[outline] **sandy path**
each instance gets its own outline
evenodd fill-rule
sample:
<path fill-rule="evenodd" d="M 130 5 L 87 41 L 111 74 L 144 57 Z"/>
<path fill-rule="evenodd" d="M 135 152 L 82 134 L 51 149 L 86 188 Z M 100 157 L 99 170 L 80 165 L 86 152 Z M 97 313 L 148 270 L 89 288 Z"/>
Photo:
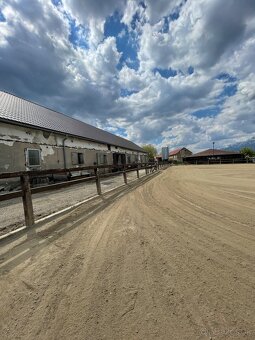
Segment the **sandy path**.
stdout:
<path fill-rule="evenodd" d="M 223 165 L 219 166 L 201 166 L 173 167 L 136 188 L 130 188 L 127 194 L 116 193 L 110 201 L 106 198 L 79 208 L 66 217 L 49 223 L 35 235 L 26 235 L 10 244 L 2 243 L 0 251 L 0 327 L 1 339 L 201 339 L 255 339 L 255 233 L 254 229 L 255 219 L 255 167 L 251 165 Z"/>
<path fill-rule="evenodd" d="M 33 205 L 35 218 L 36 220 L 71 206 L 86 199 L 97 195 L 95 181 L 91 182 L 87 182 L 78 184 L 65 188 L 41 193 L 33 194 Z M 10 200 L 0 202 L 0 236 L 18 228 L 25 224 L 23 207 L 21 198 L 17 198 Z M 101 179 L 101 186 L 102 192 L 113 189 L 124 184 L 123 175 L 121 174 L 115 176 Z M 128 182 L 137 179 L 137 174 L 135 170 L 127 173 Z M 139 172 L 141 177 L 145 176 L 145 170 L 140 170 Z"/>

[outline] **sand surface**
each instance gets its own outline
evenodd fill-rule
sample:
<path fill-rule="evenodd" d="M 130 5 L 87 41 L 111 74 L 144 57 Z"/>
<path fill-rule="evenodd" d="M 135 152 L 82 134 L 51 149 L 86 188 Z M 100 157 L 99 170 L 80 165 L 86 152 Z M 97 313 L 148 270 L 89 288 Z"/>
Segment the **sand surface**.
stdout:
<path fill-rule="evenodd" d="M 0 243 L 0 328 L 1 340 L 10 339 L 82 339 L 248 339 L 255 339 L 255 164 L 239 165 L 186 166 L 172 167 L 151 178 L 129 186 L 125 192 L 119 190 L 113 194 L 81 206 L 74 211 L 15 239 Z"/>
<path fill-rule="evenodd" d="M 66 208 L 93 196 L 97 195 L 96 185 L 94 181 L 92 182 L 85 182 L 61 189 L 34 194 L 32 196 L 35 220 L 39 219 Z M 22 197 L 0 202 L 0 236 L 5 234 L 18 228 L 25 225 L 23 205 L 22 202 Z M 103 193 L 107 191 L 115 188 L 124 184 L 123 175 L 122 174 L 111 177 L 101 178 L 101 188 Z M 137 174 L 135 170 L 127 173 L 128 182 L 132 181 L 137 179 Z M 140 177 L 145 176 L 145 170 L 140 170 L 139 173 Z"/>

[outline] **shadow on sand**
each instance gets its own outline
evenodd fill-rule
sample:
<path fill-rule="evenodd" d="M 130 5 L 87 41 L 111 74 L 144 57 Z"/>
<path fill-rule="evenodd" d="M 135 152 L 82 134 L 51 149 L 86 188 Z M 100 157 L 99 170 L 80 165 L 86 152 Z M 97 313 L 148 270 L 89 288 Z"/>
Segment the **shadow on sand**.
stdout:
<path fill-rule="evenodd" d="M 96 214 L 102 211 L 119 199 L 127 193 L 132 191 L 160 173 L 158 172 L 142 178 L 138 181 L 131 182 L 124 187 L 119 187 L 110 192 L 96 197 L 92 200 L 83 204 L 62 216 L 54 217 L 52 224 L 47 221 L 38 223 L 32 228 L 24 229 L 18 233 L 4 239 L 0 240 L 0 275 L 6 274 L 14 268 L 34 255 L 39 251 L 72 230 L 80 226 L 84 222 Z"/>

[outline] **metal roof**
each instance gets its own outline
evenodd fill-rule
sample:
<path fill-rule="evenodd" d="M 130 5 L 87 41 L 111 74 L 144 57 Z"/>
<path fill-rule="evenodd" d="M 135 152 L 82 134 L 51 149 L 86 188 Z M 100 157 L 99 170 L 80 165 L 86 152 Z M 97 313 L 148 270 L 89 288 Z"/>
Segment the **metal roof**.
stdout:
<path fill-rule="evenodd" d="M 78 120 L 63 114 L 42 106 L 5 92 L 0 91 L 0 120 L 7 122 L 11 122 L 20 125 L 24 125 L 44 130 L 48 130 L 61 133 L 66 135 L 70 135 L 79 137 L 101 143 L 108 144 L 136 151 L 145 152 L 143 149 L 134 143 L 128 140 Z"/>
<path fill-rule="evenodd" d="M 170 150 L 169 156 L 172 156 L 177 154 L 182 150 L 185 148 L 179 148 L 171 151 Z"/>
<path fill-rule="evenodd" d="M 202 151 L 198 153 L 188 156 L 184 157 L 187 158 L 199 157 L 214 156 L 219 156 L 240 154 L 240 152 L 232 151 L 221 150 L 215 149 L 209 149 Z"/>

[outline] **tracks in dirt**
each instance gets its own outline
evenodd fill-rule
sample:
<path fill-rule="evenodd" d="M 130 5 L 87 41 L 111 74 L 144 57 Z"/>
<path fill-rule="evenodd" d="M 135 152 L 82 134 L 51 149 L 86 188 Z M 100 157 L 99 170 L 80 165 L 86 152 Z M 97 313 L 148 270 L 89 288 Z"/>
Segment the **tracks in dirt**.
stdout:
<path fill-rule="evenodd" d="M 251 180 L 253 168 L 248 165 L 249 166 L 173 167 L 124 196 L 117 195 L 113 201 L 107 202 L 100 209 L 93 206 L 89 217 L 81 207 L 67 217 L 50 222 L 48 231 L 44 230 L 30 240 L 24 240 L 23 250 L 30 249 L 30 256 L 23 256 L 21 261 L 14 261 L 11 254 L 17 255 L 20 246 L 18 242 L 7 249 L 10 261 L 0 281 L 1 296 L 0 303 L 0 328 L 4 339 L 71 339 L 176 339 L 237 338 L 254 339 L 254 290 L 255 286 L 254 265 L 254 225 L 255 215 L 253 205 L 255 187 Z M 240 191 L 246 191 L 245 197 L 239 196 Z"/>

